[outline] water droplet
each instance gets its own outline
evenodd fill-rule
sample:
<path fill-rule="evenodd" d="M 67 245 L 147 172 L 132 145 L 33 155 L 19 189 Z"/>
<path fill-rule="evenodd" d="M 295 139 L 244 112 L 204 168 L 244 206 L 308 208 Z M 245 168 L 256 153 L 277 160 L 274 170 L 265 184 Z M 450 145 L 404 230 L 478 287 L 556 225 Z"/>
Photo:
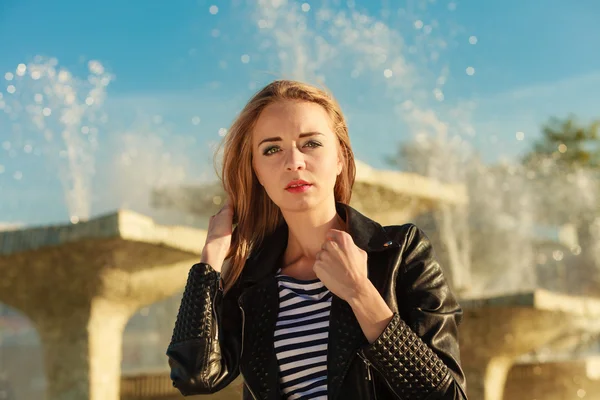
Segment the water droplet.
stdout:
<path fill-rule="evenodd" d="M 469 43 L 473 45 L 477 43 L 478 40 L 476 36 L 470 36 L 469 39 Z"/>
<path fill-rule="evenodd" d="M 80 220 L 78 216 L 71 216 L 70 218 L 70 222 L 73 224 L 75 224 L 79 223 Z"/>
<path fill-rule="evenodd" d="M 425 27 L 424 25 L 423 32 L 426 34 L 430 34 L 432 31 L 432 27 L 430 25 L 426 25 Z"/>
<path fill-rule="evenodd" d="M 215 15 L 218 13 L 218 7 L 215 5 L 211 5 L 213 6 L 210 6 L 209 10 L 210 14 Z"/>
<path fill-rule="evenodd" d="M 456 3 L 452 2 L 448 4 L 448 10 L 452 11 L 456 10 L 456 5 L 457 7 Z"/>
<path fill-rule="evenodd" d="M 219 37 L 220 35 L 220 30 L 218 29 L 213 29 L 211 32 L 211 36 L 215 38 Z"/>
<path fill-rule="evenodd" d="M 246 54 L 245 54 L 241 56 L 241 62 L 245 64 L 249 63 L 250 59 L 250 56 Z"/>
<path fill-rule="evenodd" d="M 5 80 L 10 81 L 14 78 L 14 74 L 10 72 L 6 72 L 8 73 L 5 73 L 4 78 L 5 76 Z"/>
<path fill-rule="evenodd" d="M 89 132 L 90 131 L 88 126 L 84 126 L 81 128 L 81 132 L 84 134 L 88 134 Z"/>
<path fill-rule="evenodd" d="M 556 251 L 553 251 L 552 255 L 555 261 L 561 261 L 562 260 L 564 255 L 562 251 L 558 250 L 554 250 Z"/>
<path fill-rule="evenodd" d="M 58 80 L 62 83 L 63 83 L 67 82 L 70 78 L 70 73 L 66 71 L 62 70 L 61 70 L 58 75 Z"/>
<path fill-rule="evenodd" d="M 32 152 L 33 148 L 30 144 L 26 144 L 24 147 L 24 152 L 29 154 L 30 153 Z"/>
<path fill-rule="evenodd" d="M 38 93 L 39 94 L 35 94 L 34 99 L 36 103 L 41 103 L 43 100 L 43 95 Z"/>
<path fill-rule="evenodd" d="M 434 94 L 435 97 L 437 101 L 443 101 L 445 97 L 441 89 L 437 88 L 433 90 Z"/>
<path fill-rule="evenodd" d="M 200 117 L 196 116 L 195 115 L 192 119 L 192 124 L 195 125 L 199 125 L 199 124 L 201 121 Z"/>
<path fill-rule="evenodd" d="M 266 20 L 262 19 L 258 21 L 258 25 L 260 29 L 264 29 L 268 27 L 268 24 Z"/>
<path fill-rule="evenodd" d="M 22 63 L 17 66 L 16 74 L 19 76 L 24 76 L 27 68 L 25 64 Z"/>
<path fill-rule="evenodd" d="M 223 137 L 224 136 L 226 135 L 227 131 L 228 130 L 224 128 L 220 128 L 218 132 L 219 136 Z"/>
<path fill-rule="evenodd" d="M 565 153 L 567 151 L 567 147 L 566 145 L 561 143 L 558 147 L 558 151 L 561 153 Z"/>
<path fill-rule="evenodd" d="M 466 74 L 470 76 L 474 75 L 475 71 L 476 70 L 472 67 L 470 66 L 466 68 Z"/>
<path fill-rule="evenodd" d="M 15 93 L 16 89 L 17 88 L 13 85 L 8 85 L 6 91 L 10 94 L 11 94 Z"/>
<path fill-rule="evenodd" d="M 422 21 L 421 20 L 417 20 L 414 22 L 414 26 L 416 29 L 420 29 L 423 28 L 423 24 L 424 25 Z"/>
<path fill-rule="evenodd" d="M 51 115 L 52 112 L 51 109 L 46 107 L 42 110 L 42 114 L 47 117 Z"/>
<path fill-rule="evenodd" d="M 37 80 L 41 78 L 41 72 L 36 70 L 35 70 L 31 72 L 31 77 L 33 80 Z"/>
<path fill-rule="evenodd" d="M 311 8 L 309 4 L 307 3 L 303 3 L 301 7 L 301 8 L 303 12 L 308 12 L 310 9 Z"/>
<path fill-rule="evenodd" d="M 90 71 L 91 72 L 97 75 L 103 75 L 105 71 L 103 65 L 98 61 L 96 60 L 92 60 L 88 62 L 88 67 Z"/>
<path fill-rule="evenodd" d="M 387 78 L 391 78 L 393 75 L 393 71 L 390 69 L 385 69 L 384 72 L 384 77 Z"/>
<path fill-rule="evenodd" d="M 20 171 L 16 171 L 13 176 L 14 179 L 17 180 L 21 180 L 23 176 L 23 173 Z"/>
<path fill-rule="evenodd" d="M 516 133 L 516 139 L 520 141 L 524 140 L 524 136 L 525 136 L 524 132 L 520 131 L 519 131 L 517 132 Z"/>
<path fill-rule="evenodd" d="M 583 389 L 578 389 L 577 392 L 577 396 L 580 398 L 584 398 L 586 395 L 586 391 Z"/>

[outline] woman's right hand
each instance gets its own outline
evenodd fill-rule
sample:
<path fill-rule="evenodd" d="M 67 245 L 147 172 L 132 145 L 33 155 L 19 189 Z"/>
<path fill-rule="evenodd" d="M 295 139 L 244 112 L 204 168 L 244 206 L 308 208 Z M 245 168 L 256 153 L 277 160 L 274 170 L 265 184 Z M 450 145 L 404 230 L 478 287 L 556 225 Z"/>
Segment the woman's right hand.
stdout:
<path fill-rule="evenodd" d="M 233 226 L 233 215 L 234 213 L 233 206 L 229 198 L 228 198 L 218 213 L 210 217 L 206 241 L 201 257 L 201 262 L 208 264 L 215 270 L 220 272 L 224 261 L 229 251 L 231 245 L 231 241 Z"/>

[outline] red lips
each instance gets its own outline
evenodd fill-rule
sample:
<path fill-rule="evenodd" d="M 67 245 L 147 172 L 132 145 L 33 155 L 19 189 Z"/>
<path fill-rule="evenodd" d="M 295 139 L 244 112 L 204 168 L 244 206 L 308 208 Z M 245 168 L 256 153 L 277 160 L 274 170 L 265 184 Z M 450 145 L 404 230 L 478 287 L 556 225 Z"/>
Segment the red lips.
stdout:
<path fill-rule="evenodd" d="M 286 189 L 288 189 L 295 186 L 310 185 L 312 185 L 308 182 L 303 180 L 292 180 L 287 184 Z"/>

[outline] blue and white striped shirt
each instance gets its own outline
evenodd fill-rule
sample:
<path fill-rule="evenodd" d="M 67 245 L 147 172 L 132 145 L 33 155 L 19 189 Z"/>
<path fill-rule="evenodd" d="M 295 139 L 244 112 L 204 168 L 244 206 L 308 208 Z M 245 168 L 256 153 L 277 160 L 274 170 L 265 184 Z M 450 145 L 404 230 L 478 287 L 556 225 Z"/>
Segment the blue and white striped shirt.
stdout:
<path fill-rule="evenodd" d="M 289 399 L 327 399 L 327 350 L 329 323 L 329 318 L 332 295 L 320 280 L 301 281 L 282 274 L 278 271 L 277 278 L 279 289 L 279 307 L 278 318 L 274 335 L 274 344 L 279 367 L 280 384 L 284 398 Z"/>

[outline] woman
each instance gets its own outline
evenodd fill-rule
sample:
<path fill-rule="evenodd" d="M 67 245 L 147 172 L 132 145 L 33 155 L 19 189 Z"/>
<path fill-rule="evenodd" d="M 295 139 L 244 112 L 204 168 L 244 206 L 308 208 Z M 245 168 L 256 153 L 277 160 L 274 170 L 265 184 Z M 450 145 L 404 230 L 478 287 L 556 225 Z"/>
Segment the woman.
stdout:
<path fill-rule="evenodd" d="M 412 224 L 384 227 L 348 206 L 356 172 L 347 127 L 339 105 L 327 93 L 303 83 L 281 80 L 268 85 L 251 99 L 229 130 L 225 140 L 222 180 L 229 198 L 220 212 L 210 219 L 207 238 L 200 262 L 191 267 L 168 353 L 172 382 L 184 395 L 215 393 L 229 384 L 241 373 L 244 380 L 244 399 L 314 398 L 329 399 L 466 399 L 465 378 L 460 366 L 457 328 L 463 313 L 448 287 L 426 236 Z"/>

